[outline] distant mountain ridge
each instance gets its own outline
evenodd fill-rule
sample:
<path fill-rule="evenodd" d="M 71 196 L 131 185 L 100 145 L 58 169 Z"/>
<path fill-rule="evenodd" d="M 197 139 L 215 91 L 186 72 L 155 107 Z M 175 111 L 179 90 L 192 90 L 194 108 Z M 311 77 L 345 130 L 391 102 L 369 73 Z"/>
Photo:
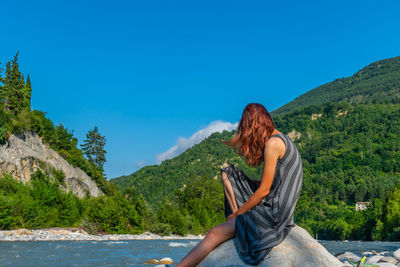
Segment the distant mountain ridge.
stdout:
<path fill-rule="evenodd" d="M 400 56 L 377 61 L 363 68 L 350 77 L 337 79 L 331 82 L 324 84 L 301 95 L 292 101 L 271 112 L 272 116 L 279 116 L 296 110 L 309 105 L 316 105 L 334 102 L 377 103 L 386 103 L 394 101 L 399 101 L 400 97 Z"/>

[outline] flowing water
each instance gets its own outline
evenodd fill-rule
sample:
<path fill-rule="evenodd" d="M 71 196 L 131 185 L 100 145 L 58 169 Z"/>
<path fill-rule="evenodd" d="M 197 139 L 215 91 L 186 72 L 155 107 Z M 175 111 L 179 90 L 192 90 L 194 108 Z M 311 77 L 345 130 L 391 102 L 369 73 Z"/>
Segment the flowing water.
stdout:
<path fill-rule="evenodd" d="M 186 253 L 197 244 L 201 240 L 140 240 L 118 241 L 43 241 L 23 242 L 19 241 L 11 242 L 0 242 L 0 266 L 32 266 L 36 267 L 43 266 L 139 266 L 143 267 L 153 265 L 143 265 L 144 262 L 150 259 L 160 259 L 164 257 L 170 257 L 176 262 L 183 258 Z M 385 242 L 335 241 L 319 241 L 330 252 L 334 255 L 341 252 L 350 251 L 359 255 L 365 251 L 393 251 L 400 247 L 400 242 Z"/>

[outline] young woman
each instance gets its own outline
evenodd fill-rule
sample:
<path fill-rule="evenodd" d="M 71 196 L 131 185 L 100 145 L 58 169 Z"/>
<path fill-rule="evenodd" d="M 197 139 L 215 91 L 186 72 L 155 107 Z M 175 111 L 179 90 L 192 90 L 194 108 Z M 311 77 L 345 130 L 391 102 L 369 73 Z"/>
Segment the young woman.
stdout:
<path fill-rule="evenodd" d="M 296 147 L 288 137 L 277 130 L 267 110 L 261 104 L 251 103 L 246 106 L 244 110 L 236 132 L 232 139 L 225 143 L 235 148 L 238 153 L 246 159 L 246 163 L 250 166 L 257 166 L 263 162 L 263 173 L 261 182 L 250 180 L 242 171 L 231 165 L 220 170 L 225 194 L 225 213 L 227 221 L 211 229 L 200 243 L 187 254 L 177 267 L 190 266 L 195 266 L 210 252 L 221 243 L 234 237 L 233 241 L 241 259 L 248 264 L 256 265 L 267 255 L 272 248 L 282 242 L 294 225 L 293 219 L 294 211 L 301 190 L 303 173 L 301 157 Z"/>

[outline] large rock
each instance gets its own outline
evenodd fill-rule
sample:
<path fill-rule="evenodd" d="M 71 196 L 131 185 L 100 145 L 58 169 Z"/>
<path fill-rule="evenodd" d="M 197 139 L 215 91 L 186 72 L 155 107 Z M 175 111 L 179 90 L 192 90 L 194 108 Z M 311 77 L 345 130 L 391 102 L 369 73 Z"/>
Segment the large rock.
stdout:
<path fill-rule="evenodd" d="M 93 180 L 84 172 L 81 169 L 74 167 L 70 164 L 55 151 L 46 144 L 44 144 L 39 136 L 30 132 L 25 132 L 25 134 L 17 136 L 15 135 L 11 135 L 4 145 L 0 146 L 0 173 L 8 173 L 15 177 L 18 181 L 25 182 L 29 181 L 32 173 L 39 169 L 45 172 L 47 168 L 51 167 L 58 170 L 61 170 L 65 176 L 64 180 L 65 184 L 61 189 L 70 190 L 76 195 L 81 198 L 85 196 L 87 191 L 92 196 L 96 197 L 102 194 L 102 193 Z"/>
<path fill-rule="evenodd" d="M 384 256 L 379 255 L 376 255 L 369 257 L 366 261 L 365 263 L 368 264 L 376 264 L 380 259 L 384 257 Z"/>
<path fill-rule="evenodd" d="M 336 255 L 336 258 L 342 261 L 348 260 L 346 261 L 350 260 L 355 263 L 359 262 L 361 259 L 361 257 L 360 257 L 355 254 L 351 252 L 344 252 L 346 253 L 342 253 L 338 255 Z"/>
<path fill-rule="evenodd" d="M 399 262 L 396 258 L 389 256 L 384 256 L 384 257 L 380 259 L 378 263 L 383 262 L 391 263 L 391 264 L 395 265 Z"/>
<path fill-rule="evenodd" d="M 393 252 L 393 256 L 398 260 L 400 261 L 400 248 L 398 249 L 397 250 Z"/>
<path fill-rule="evenodd" d="M 335 257 L 331 254 L 320 244 L 316 240 L 312 238 L 308 232 L 299 226 L 294 226 L 288 235 L 282 242 L 282 243 L 274 247 L 271 251 L 258 266 L 269 267 L 285 267 L 289 266 L 314 267 L 328 267 L 343 266 L 343 264 Z M 197 267 L 218 266 L 253 266 L 251 265 L 247 265 L 242 262 L 237 253 L 232 239 L 223 243 L 209 254 Z"/>

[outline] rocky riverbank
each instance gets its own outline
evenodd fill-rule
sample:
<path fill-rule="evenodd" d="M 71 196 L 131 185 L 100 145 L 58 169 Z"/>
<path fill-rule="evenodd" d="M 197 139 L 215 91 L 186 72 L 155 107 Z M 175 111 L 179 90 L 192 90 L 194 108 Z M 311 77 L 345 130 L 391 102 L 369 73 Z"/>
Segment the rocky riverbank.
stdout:
<path fill-rule="evenodd" d="M 400 248 L 393 252 L 387 251 L 378 252 L 376 251 L 368 251 L 364 252 L 360 255 L 350 252 L 341 253 L 336 255 L 336 258 L 340 260 L 344 264 L 342 265 L 347 267 L 355 266 L 361 266 L 363 265 L 358 265 L 360 261 L 362 261 L 367 264 L 382 267 L 400 267 Z M 363 260 L 364 255 L 366 258 Z"/>
<path fill-rule="evenodd" d="M 201 239 L 204 237 L 200 235 L 195 235 L 181 236 L 177 235 L 165 236 L 161 236 L 147 232 L 142 234 L 137 235 L 127 234 L 113 234 L 95 235 L 91 235 L 81 229 L 77 228 L 52 228 L 48 229 L 32 230 L 25 229 L 21 229 L 5 231 L 0 231 L 0 241 L 60 241 L 64 240 L 77 241 L 87 240 L 102 241 L 134 240 L 156 240 L 161 239 L 165 240 L 174 239 Z"/>

